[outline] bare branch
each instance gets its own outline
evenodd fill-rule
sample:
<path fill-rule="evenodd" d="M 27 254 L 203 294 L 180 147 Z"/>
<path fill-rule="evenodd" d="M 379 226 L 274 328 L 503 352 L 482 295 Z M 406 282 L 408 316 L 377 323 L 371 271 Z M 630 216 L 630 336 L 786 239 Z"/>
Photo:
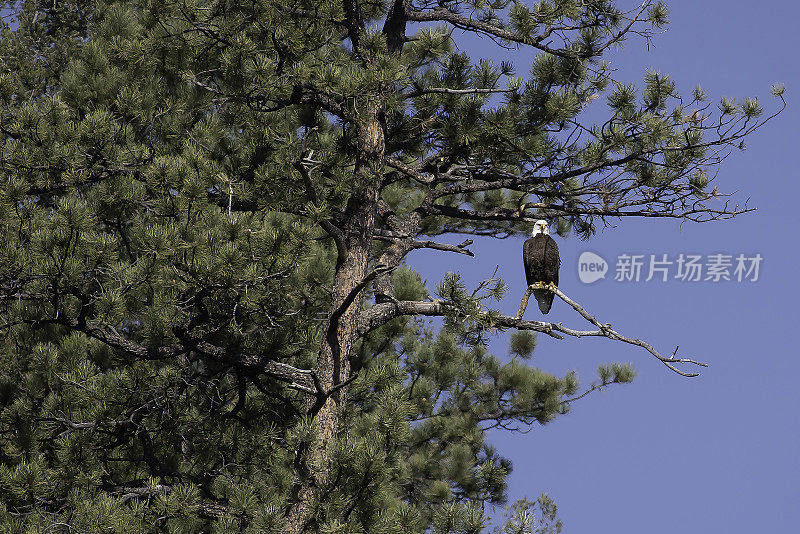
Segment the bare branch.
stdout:
<path fill-rule="evenodd" d="M 480 318 L 486 320 L 488 328 L 512 328 L 540 332 L 557 339 L 562 339 L 566 336 L 579 338 L 584 337 L 604 337 L 643 348 L 676 373 L 688 377 L 693 377 L 699 374 L 679 370 L 674 364 L 690 364 L 707 367 L 707 364 L 690 359 L 677 357 L 677 347 L 670 357 L 661 355 L 650 345 L 642 340 L 627 337 L 614 330 L 611 325 L 601 323 L 576 302 L 565 295 L 560 289 L 536 284 L 528 288 L 516 316 L 484 312 Z M 400 301 L 380 303 L 361 313 L 358 325 L 359 335 L 363 335 L 397 317 L 413 315 L 424 316 L 437 316 L 441 317 L 453 314 L 457 309 L 455 305 L 447 301 L 437 299 L 429 301 Z M 595 326 L 598 330 L 579 330 L 564 326 L 560 323 L 555 323 L 540 321 L 528 321 L 521 319 L 531 293 L 534 288 L 539 289 L 543 288 L 552 291 L 579 313 L 582 317 Z"/>
<path fill-rule="evenodd" d="M 474 257 L 474 253 L 469 250 L 466 247 L 472 244 L 473 240 L 467 240 L 457 245 L 445 244 L 427 240 L 429 241 L 415 241 L 411 244 L 413 249 L 427 248 L 436 250 L 453 252 L 463 254 Z"/>
<path fill-rule="evenodd" d="M 517 88 L 506 88 L 502 89 L 482 88 L 456 89 L 437 87 L 416 87 L 414 91 L 406 94 L 406 96 L 410 98 L 422 96 L 428 94 L 440 94 L 463 95 L 492 94 L 512 93 L 518 90 Z"/>
<path fill-rule="evenodd" d="M 727 204 L 720 209 L 710 208 L 696 203 L 683 209 L 676 205 L 672 211 L 649 209 L 626 210 L 591 207 L 573 207 L 562 204 L 548 203 L 526 203 L 524 209 L 533 208 L 549 212 L 570 215 L 587 215 L 599 217 L 630 217 L 683 219 L 698 222 L 706 222 L 712 220 L 727 219 L 756 209 L 746 206 L 741 207 L 737 205 L 730 209 Z M 540 214 L 534 213 L 528 214 L 524 211 L 507 208 L 496 208 L 485 211 L 479 211 L 434 204 L 428 210 L 428 214 L 437 215 L 443 215 L 462 220 L 485 221 L 511 221 L 515 220 L 531 222 L 541 218 Z"/>
<path fill-rule="evenodd" d="M 610 323 L 601 323 L 576 302 L 567 296 L 557 287 L 541 283 L 537 283 L 528 287 L 524 295 L 517 314 L 517 318 L 521 318 L 524 313 L 529 297 L 534 289 L 545 289 L 551 291 L 576 311 L 585 319 L 599 329 L 597 331 L 581 332 L 564 327 L 559 323 L 555 325 L 557 331 L 576 337 L 599 336 L 642 347 L 673 371 L 683 376 L 692 377 L 699 373 L 686 373 L 676 368 L 673 364 L 693 364 L 707 368 L 707 364 L 686 358 L 676 358 L 678 347 L 676 347 L 671 356 L 667 357 L 661 355 L 649 344 L 641 340 L 626 337 L 614 330 Z"/>
<path fill-rule="evenodd" d="M 418 182 L 422 184 L 429 184 L 433 183 L 434 179 L 432 176 L 422 174 L 410 166 L 397 159 L 390 156 L 386 156 L 385 159 L 386 164 Z"/>
<path fill-rule="evenodd" d="M 474 257 L 474 253 L 465 247 L 472 244 L 473 240 L 466 240 L 458 245 L 454 245 L 427 240 L 425 241 L 410 241 L 408 249 L 412 250 L 424 248 L 459 253 Z M 373 238 L 388 241 L 393 241 L 397 240 L 408 239 L 408 236 L 398 236 L 388 231 L 376 231 Z"/>

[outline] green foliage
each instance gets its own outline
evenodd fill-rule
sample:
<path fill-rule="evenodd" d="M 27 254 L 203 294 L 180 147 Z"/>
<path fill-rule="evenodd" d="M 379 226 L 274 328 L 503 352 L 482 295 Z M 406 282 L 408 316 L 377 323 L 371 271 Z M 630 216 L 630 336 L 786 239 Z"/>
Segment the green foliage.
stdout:
<path fill-rule="evenodd" d="M 657 28 L 661 28 L 668 24 L 668 8 L 664 3 L 659 1 L 648 8 L 647 16 L 650 22 Z"/>
<path fill-rule="evenodd" d="M 536 335 L 529 331 L 518 331 L 512 333 L 510 339 L 510 350 L 511 354 L 519 356 L 526 359 L 530 358 L 536 346 Z"/>
<path fill-rule="evenodd" d="M 555 504 L 546 494 L 541 494 L 535 502 L 524 499 L 518 501 L 506 508 L 504 515 L 507 521 L 504 525 L 496 530 L 497 534 L 559 534 L 562 530 L 562 522 L 557 517 L 557 508 Z"/>
<path fill-rule="evenodd" d="M 395 295 L 399 300 L 419 301 L 428 297 L 428 293 L 420 274 L 405 266 L 403 266 L 394 272 L 393 278 Z"/>
<path fill-rule="evenodd" d="M 613 383 L 628 383 L 633 381 L 636 373 L 630 364 L 625 364 L 615 363 L 608 365 L 601 365 L 598 369 L 598 376 L 600 380 L 600 385 L 603 386 Z"/>

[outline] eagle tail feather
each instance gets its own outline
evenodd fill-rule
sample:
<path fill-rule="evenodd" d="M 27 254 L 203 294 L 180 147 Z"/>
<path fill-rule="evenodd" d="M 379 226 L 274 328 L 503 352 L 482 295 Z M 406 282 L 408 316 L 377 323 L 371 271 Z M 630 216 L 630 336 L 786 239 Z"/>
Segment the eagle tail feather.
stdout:
<path fill-rule="evenodd" d="M 539 309 L 543 314 L 547 314 L 550 310 L 554 299 L 554 295 L 551 291 L 547 290 L 534 290 L 533 293 L 537 301 Z"/>

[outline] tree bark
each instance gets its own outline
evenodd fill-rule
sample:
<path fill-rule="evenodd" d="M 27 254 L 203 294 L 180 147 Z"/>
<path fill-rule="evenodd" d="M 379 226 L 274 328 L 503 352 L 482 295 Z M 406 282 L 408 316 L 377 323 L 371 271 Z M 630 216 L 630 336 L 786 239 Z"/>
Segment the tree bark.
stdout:
<path fill-rule="evenodd" d="M 353 189 L 346 206 L 342 232 L 344 239 L 344 257 L 339 256 L 334 277 L 331 309 L 317 360 L 316 371 L 325 392 L 340 386 L 334 393 L 321 400 L 310 410 L 317 433 L 316 440 L 308 445 L 307 458 L 297 463 L 306 462 L 307 469 L 299 468 L 296 498 L 287 515 L 287 532 L 295 534 L 314 531 L 313 512 L 321 490 L 329 479 L 331 451 L 336 442 L 339 429 L 338 411 L 346 392 L 340 385 L 350 377 L 349 354 L 358 336 L 358 319 L 363 300 L 363 282 L 367 276 L 383 167 L 385 130 L 381 106 L 376 99 L 366 104 L 357 114 L 362 120 L 358 123 L 357 150 L 354 172 Z"/>

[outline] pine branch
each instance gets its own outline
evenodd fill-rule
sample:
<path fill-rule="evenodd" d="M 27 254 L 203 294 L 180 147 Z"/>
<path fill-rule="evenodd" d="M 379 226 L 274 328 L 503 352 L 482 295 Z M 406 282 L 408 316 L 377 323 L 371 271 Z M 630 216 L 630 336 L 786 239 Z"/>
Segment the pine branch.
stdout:
<path fill-rule="evenodd" d="M 405 175 L 413 179 L 419 183 L 425 185 L 433 183 L 434 179 L 432 176 L 423 174 L 413 167 L 404 163 L 397 159 L 390 156 L 386 156 L 385 161 L 387 165 L 400 171 Z"/>
<path fill-rule="evenodd" d="M 480 88 L 456 89 L 440 87 L 427 87 L 415 86 L 415 90 L 405 95 L 409 98 L 413 98 L 430 94 L 469 95 L 490 94 L 497 94 L 512 93 L 519 90 L 516 88 L 506 88 L 502 89 Z"/>
<path fill-rule="evenodd" d="M 670 357 L 661 355 L 650 345 L 642 340 L 627 337 L 614 330 L 610 324 L 601 323 L 576 302 L 568 297 L 559 289 L 541 286 L 552 291 L 579 313 L 582 317 L 595 326 L 598 330 L 579 330 L 564 326 L 560 323 L 555 323 L 540 321 L 528 321 L 521 319 L 534 286 L 527 289 L 517 315 L 513 316 L 483 313 L 479 319 L 487 320 L 487 328 L 515 328 L 519 330 L 528 330 L 542 333 L 557 339 L 562 339 L 566 336 L 579 338 L 584 337 L 603 337 L 643 348 L 677 374 L 688 377 L 693 377 L 699 374 L 681 371 L 673 364 L 690 364 L 707 367 L 707 364 L 687 358 L 677 358 L 677 347 Z M 399 316 L 419 316 L 442 317 L 451 315 L 458 310 L 453 303 L 439 299 L 428 301 L 400 301 L 380 303 L 361 313 L 359 317 L 358 330 L 360 337 Z"/>
<path fill-rule="evenodd" d="M 516 33 L 490 23 L 468 18 L 441 7 L 437 7 L 431 11 L 409 11 L 408 21 L 418 22 L 446 22 L 459 29 L 470 31 L 518 44 L 530 45 L 542 51 L 564 58 L 579 58 L 583 55 L 561 49 L 555 49 L 541 43 L 539 39 Z"/>
<path fill-rule="evenodd" d="M 457 245 L 445 244 L 427 240 L 429 241 L 412 241 L 412 249 L 418 249 L 425 248 L 443 251 L 453 252 L 467 255 L 474 258 L 474 253 L 468 249 L 466 247 L 472 244 L 473 240 L 467 240 Z"/>
<path fill-rule="evenodd" d="M 418 22 L 446 22 L 457 28 L 495 38 L 512 43 L 531 46 L 537 49 L 563 58 L 586 59 L 599 56 L 606 49 L 621 41 L 629 33 L 634 32 L 649 39 L 651 31 L 634 31 L 634 24 L 646 21 L 640 16 L 653 4 L 652 0 L 646 0 L 637 8 L 629 12 L 635 15 L 628 17 L 628 24 L 601 44 L 586 52 L 582 52 L 571 50 L 566 46 L 562 48 L 553 48 L 544 42 L 553 34 L 562 36 L 567 32 L 588 29 L 600 26 L 597 20 L 575 25 L 560 25 L 548 24 L 542 33 L 536 36 L 519 33 L 509 30 L 499 25 L 484 21 L 466 17 L 442 7 L 437 7 L 430 11 L 409 11 L 408 20 Z"/>
<path fill-rule="evenodd" d="M 98 340 L 132 357 L 144 360 L 161 360 L 187 354 L 193 350 L 220 362 L 236 366 L 252 372 L 262 373 L 286 383 L 286 387 L 314 396 L 327 396 L 313 370 L 297 368 L 288 364 L 267 359 L 262 356 L 216 346 L 204 340 L 194 339 L 184 333 L 176 332 L 182 338 L 180 343 L 155 347 L 148 347 L 137 343 L 127 338 L 111 325 L 98 325 L 91 323 L 80 324 L 76 321 L 43 320 L 20 322 L 26 324 L 59 324 Z"/>
<path fill-rule="evenodd" d="M 679 347 L 676 347 L 671 356 L 667 357 L 661 355 L 650 345 L 642 340 L 625 337 L 613 329 L 611 323 L 601 323 L 574 300 L 568 297 L 557 287 L 541 283 L 537 283 L 528 287 L 523 297 L 516 317 L 521 318 L 524 313 L 530 295 L 534 289 L 545 289 L 552 292 L 569 305 L 585 319 L 599 329 L 595 331 L 578 331 L 564 327 L 559 322 L 556 326 L 557 331 L 576 337 L 599 336 L 642 347 L 673 371 L 683 376 L 692 377 L 697 376 L 697 373 L 686 373 L 676 368 L 673 364 L 693 364 L 707 368 L 707 364 L 686 358 L 675 358 Z"/>
<path fill-rule="evenodd" d="M 453 245 L 444 243 L 440 243 L 428 240 L 423 241 L 409 240 L 409 250 L 421 249 L 425 248 L 430 249 L 458 253 L 474 257 L 474 253 L 465 247 L 472 245 L 472 240 L 468 240 L 458 245 Z M 384 232 L 376 232 L 374 238 L 386 241 L 404 240 L 404 237 L 391 235 Z"/>
<path fill-rule="evenodd" d="M 316 222 L 333 238 L 337 251 L 337 264 L 340 265 L 346 260 L 347 254 L 347 250 L 343 233 L 337 226 L 327 219 L 321 218 Z M 313 163 L 310 159 L 313 150 L 310 154 L 304 154 L 304 157 L 299 160 L 294 162 L 293 167 L 300 173 L 306 189 L 306 193 L 310 201 L 316 203 L 319 199 L 318 194 L 311 180 L 308 164 Z"/>
<path fill-rule="evenodd" d="M 149 498 L 161 494 L 165 494 L 173 491 L 173 486 L 166 484 L 157 484 L 153 486 L 115 486 L 105 489 L 110 493 L 119 497 L 121 502 L 124 503 L 132 499 L 145 498 Z M 242 515 L 236 512 L 233 508 L 214 502 L 207 501 L 198 502 L 198 511 L 200 516 L 207 519 L 217 519 L 225 517 L 241 519 Z"/>
<path fill-rule="evenodd" d="M 721 209 L 710 208 L 700 205 L 699 201 L 682 210 L 678 205 L 670 210 L 643 209 L 633 210 L 593 207 L 571 207 L 563 204 L 543 203 L 526 203 L 525 208 L 534 208 L 553 213 L 559 213 L 567 215 L 586 215 L 600 217 L 629 217 L 682 219 L 698 222 L 727 219 L 756 209 L 746 206 L 740 207 L 736 205 L 730 209 L 727 202 Z M 523 211 L 506 208 L 496 208 L 489 210 L 476 210 L 433 204 L 427 211 L 427 215 L 442 215 L 465 221 L 520 221 L 533 222 L 542 217 L 536 213 L 527 214 Z"/>

